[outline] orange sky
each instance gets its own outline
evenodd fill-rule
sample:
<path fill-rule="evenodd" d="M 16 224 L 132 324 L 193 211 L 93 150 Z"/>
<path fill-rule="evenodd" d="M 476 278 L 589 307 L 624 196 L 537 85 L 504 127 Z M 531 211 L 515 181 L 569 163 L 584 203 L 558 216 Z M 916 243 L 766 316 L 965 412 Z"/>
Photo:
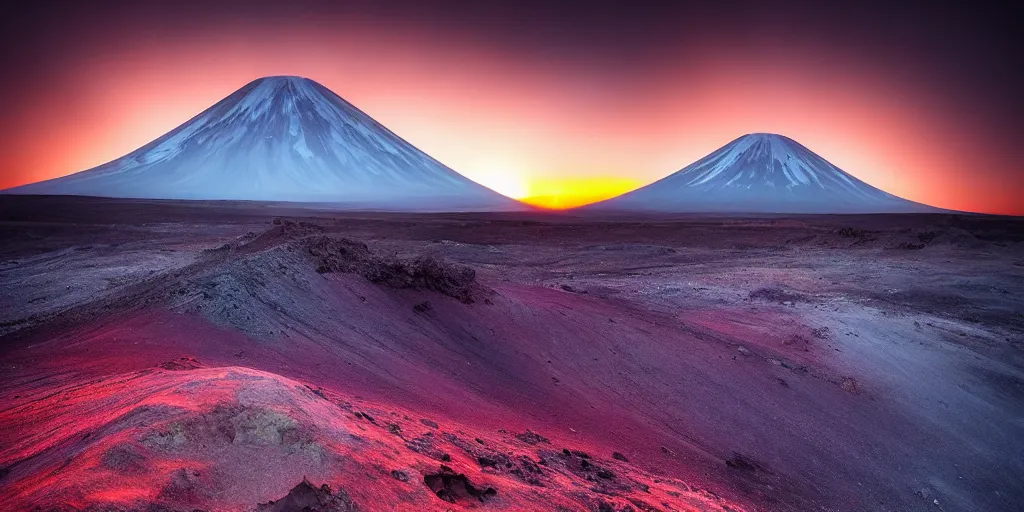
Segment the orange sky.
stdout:
<path fill-rule="evenodd" d="M 684 66 L 666 62 L 651 73 L 610 82 L 557 57 L 540 63 L 497 54 L 453 38 L 443 42 L 411 30 L 387 37 L 376 31 L 345 30 L 343 35 L 312 27 L 169 37 L 157 35 L 127 44 L 107 45 L 67 63 L 56 80 L 42 85 L 11 114 L 20 128 L 6 135 L 0 189 L 63 175 L 110 161 L 156 138 L 253 79 L 264 75 L 302 75 L 321 82 L 421 149 L 471 179 L 515 197 L 541 196 L 544 205 L 566 207 L 600 199 L 661 179 L 746 132 L 777 132 L 793 138 L 858 178 L 901 197 L 945 208 L 986 212 L 1024 214 L 1017 175 L 1007 155 L 993 154 L 972 128 L 971 113 L 931 95 L 908 78 L 833 60 L 827 55 L 720 47 L 699 50 Z"/>

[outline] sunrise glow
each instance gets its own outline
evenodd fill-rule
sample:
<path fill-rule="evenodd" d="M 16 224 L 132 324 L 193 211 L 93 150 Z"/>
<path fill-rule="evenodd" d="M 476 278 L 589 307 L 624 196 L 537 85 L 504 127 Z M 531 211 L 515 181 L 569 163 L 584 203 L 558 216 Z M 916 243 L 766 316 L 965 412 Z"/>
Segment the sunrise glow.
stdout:
<path fill-rule="evenodd" d="M 483 171 L 474 173 L 479 183 L 508 197 L 516 199 L 522 199 L 530 195 L 530 184 L 527 179 L 521 172 L 497 166 L 493 167 L 485 167 Z"/>
<path fill-rule="evenodd" d="M 566 209 L 596 202 L 614 197 L 639 187 L 644 184 L 630 178 L 608 177 L 568 177 L 564 178 L 537 178 L 530 181 L 528 194 L 518 198 L 531 205 L 551 209 Z"/>
<path fill-rule="evenodd" d="M 668 59 L 652 69 L 629 75 L 594 76 L 554 61 L 541 61 L 460 40 L 457 36 L 412 30 L 390 33 L 357 25 L 341 31 L 312 26 L 240 27 L 208 32 L 198 29 L 186 37 L 144 33 L 130 45 L 110 46 L 76 56 L 28 91 L 6 118 L 17 126 L 3 142 L 1 188 L 47 179 L 94 167 L 128 153 L 162 135 L 256 77 L 281 74 L 307 76 L 330 88 L 403 138 L 452 169 L 503 194 L 548 207 L 564 208 L 594 201 L 665 177 L 747 132 L 785 133 L 868 184 L 905 198 L 945 208 L 985 212 L 1024 213 L 1012 160 L 972 125 L 973 111 L 921 91 L 922 85 L 854 60 L 839 67 L 820 52 L 707 44 L 684 61 Z"/>

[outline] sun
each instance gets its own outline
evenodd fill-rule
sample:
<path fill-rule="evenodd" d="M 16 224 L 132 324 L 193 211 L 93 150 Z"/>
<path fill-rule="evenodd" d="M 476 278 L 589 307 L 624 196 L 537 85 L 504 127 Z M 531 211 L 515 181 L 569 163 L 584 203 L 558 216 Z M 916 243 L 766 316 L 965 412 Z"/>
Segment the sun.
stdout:
<path fill-rule="evenodd" d="M 501 194 L 514 199 L 521 199 L 530 196 L 530 187 L 529 182 L 526 177 L 518 173 L 509 171 L 496 171 L 478 174 L 478 182 L 483 185 Z"/>

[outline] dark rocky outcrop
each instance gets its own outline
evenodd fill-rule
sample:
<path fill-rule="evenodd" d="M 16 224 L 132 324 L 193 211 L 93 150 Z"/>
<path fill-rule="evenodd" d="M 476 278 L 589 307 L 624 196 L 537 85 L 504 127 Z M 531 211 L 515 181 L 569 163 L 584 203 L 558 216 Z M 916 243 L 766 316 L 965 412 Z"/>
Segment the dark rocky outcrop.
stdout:
<path fill-rule="evenodd" d="M 492 487 L 486 486 L 478 488 L 463 474 L 454 472 L 450 467 L 441 464 L 439 472 L 424 475 L 424 484 L 441 499 L 450 503 L 463 504 L 469 504 L 477 501 L 485 502 L 494 497 L 498 492 Z"/>
<path fill-rule="evenodd" d="M 278 500 L 258 505 L 255 511 L 260 512 L 356 512 L 360 509 L 343 489 L 335 492 L 325 483 L 318 488 L 305 479 L 296 486 L 284 497 Z"/>

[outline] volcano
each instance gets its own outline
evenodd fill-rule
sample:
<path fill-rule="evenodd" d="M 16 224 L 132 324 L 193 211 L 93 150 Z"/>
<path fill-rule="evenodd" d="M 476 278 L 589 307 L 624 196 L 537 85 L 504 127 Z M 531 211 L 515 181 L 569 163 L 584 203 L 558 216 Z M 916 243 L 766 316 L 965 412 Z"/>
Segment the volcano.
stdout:
<path fill-rule="evenodd" d="M 285 201 L 327 203 L 356 208 L 399 210 L 519 210 L 520 204 L 470 180 L 431 158 L 319 83 L 303 77 L 275 76 L 256 79 L 170 132 L 134 152 L 98 167 L 60 178 L 10 189 L 7 193 L 165 199 Z"/>
<path fill-rule="evenodd" d="M 618 197 L 587 207 L 598 210 L 677 212 L 824 213 L 902 213 L 939 211 L 932 207 L 900 198 L 872 186 L 850 175 L 790 138 L 778 134 L 756 133 L 740 137 L 687 167 L 656 182 Z"/>

